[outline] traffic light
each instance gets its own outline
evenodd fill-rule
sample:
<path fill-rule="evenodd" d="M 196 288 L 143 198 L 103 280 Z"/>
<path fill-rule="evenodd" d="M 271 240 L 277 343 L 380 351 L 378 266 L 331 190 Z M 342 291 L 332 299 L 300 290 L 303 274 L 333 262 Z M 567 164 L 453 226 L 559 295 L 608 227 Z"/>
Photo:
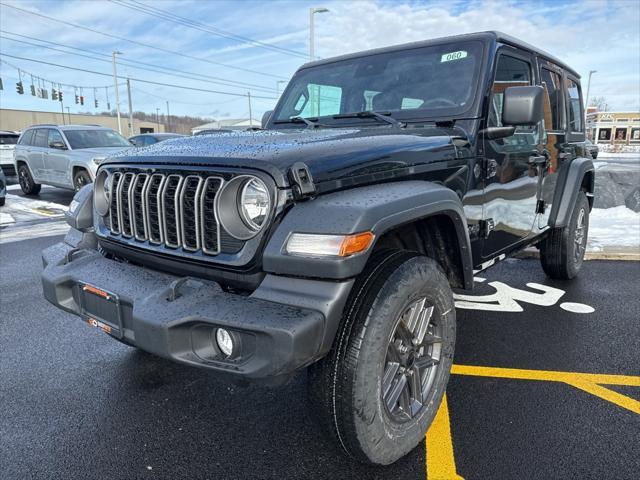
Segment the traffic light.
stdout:
<path fill-rule="evenodd" d="M 79 97 L 76 93 L 75 98 L 75 103 L 78 104 L 79 104 Z"/>
<path fill-rule="evenodd" d="M 95 108 L 98 108 L 98 100 L 96 99 L 94 99 L 94 104 Z"/>
<path fill-rule="evenodd" d="M 60 91 L 58 91 L 58 99 L 61 103 L 63 100 L 63 93 L 60 89 Z"/>
<path fill-rule="evenodd" d="M 53 101 L 58 100 L 58 92 L 54 89 L 52 89 L 51 92 L 51 97 Z"/>
<path fill-rule="evenodd" d="M 35 87 L 32 83 L 32 85 L 30 85 L 31 94 L 32 96 L 36 96 L 36 92 Z"/>
<path fill-rule="evenodd" d="M 80 104 L 83 105 L 84 105 L 84 96 L 81 95 L 80 98 Z"/>
<path fill-rule="evenodd" d="M 24 94 L 24 90 L 22 81 L 20 81 L 16 83 L 16 90 L 18 94 Z"/>

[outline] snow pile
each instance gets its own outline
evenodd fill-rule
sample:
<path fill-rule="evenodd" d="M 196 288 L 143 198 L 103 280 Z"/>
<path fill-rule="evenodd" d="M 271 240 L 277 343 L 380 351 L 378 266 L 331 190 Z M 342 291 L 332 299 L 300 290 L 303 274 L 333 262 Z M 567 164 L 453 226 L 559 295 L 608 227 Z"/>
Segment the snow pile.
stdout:
<path fill-rule="evenodd" d="M 601 209 L 594 208 L 590 214 L 590 220 L 587 251 L 601 251 L 607 248 L 615 247 L 632 248 L 636 249 L 640 252 L 640 212 L 636 212 L 624 206 L 618 206 L 611 208 Z"/>
<path fill-rule="evenodd" d="M 0 212 L 0 226 L 8 225 L 11 224 L 15 223 L 15 219 L 10 214 L 2 212 Z"/>

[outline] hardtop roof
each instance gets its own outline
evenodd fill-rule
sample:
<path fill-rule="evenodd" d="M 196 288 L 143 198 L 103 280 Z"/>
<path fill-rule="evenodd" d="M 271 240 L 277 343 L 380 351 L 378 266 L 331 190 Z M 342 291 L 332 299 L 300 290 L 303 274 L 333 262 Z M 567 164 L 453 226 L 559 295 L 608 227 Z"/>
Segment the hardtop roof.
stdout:
<path fill-rule="evenodd" d="M 371 55 L 391 52 L 442 44 L 452 41 L 463 41 L 478 40 L 486 43 L 491 41 L 498 42 L 517 47 L 547 59 L 573 74 L 579 79 L 580 75 L 572 68 L 565 63 L 554 56 L 519 39 L 498 31 L 485 31 L 473 33 L 456 35 L 396 45 L 353 53 L 320 60 L 306 63 L 299 68 L 302 69 L 349 59 Z"/>

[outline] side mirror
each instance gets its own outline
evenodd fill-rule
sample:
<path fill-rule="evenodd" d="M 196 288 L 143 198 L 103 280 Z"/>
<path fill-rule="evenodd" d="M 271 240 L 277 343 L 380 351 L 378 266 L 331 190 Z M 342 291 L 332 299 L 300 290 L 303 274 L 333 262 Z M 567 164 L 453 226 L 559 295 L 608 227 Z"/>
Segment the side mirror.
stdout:
<path fill-rule="evenodd" d="M 264 129 L 270 118 L 273 113 L 273 110 L 269 110 L 264 113 L 261 120 L 261 127 Z"/>
<path fill-rule="evenodd" d="M 543 119 L 543 103 L 544 89 L 540 86 L 525 86 L 523 87 L 510 87 L 505 89 L 504 93 L 502 119 L 503 125 L 515 126 L 528 125 L 534 125 Z"/>
<path fill-rule="evenodd" d="M 51 148 L 63 150 L 67 150 L 67 148 L 64 142 L 59 141 L 49 142 L 49 147 Z"/>

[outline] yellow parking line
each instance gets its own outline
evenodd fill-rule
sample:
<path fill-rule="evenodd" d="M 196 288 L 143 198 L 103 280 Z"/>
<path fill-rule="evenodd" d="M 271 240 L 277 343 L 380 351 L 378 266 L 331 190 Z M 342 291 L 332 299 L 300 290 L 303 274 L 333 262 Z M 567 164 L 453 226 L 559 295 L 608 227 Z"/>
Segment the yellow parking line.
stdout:
<path fill-rule="evenodd" d="M 636 400 L 601 386 L 606 385 L 631 386 L 640 387 L 640 376 L 633 376 L 602 374 L 537 370 L 526 370 L 506 368 L 462 365 L 453 365 L 452 374 L 500 378 L 541 381 L 548 381 L 564 383 L 589 393 L 640 415 L 640 402 Z"/>
<path fill-rule="evenodd" d="M 456 471 L 453 447 L 450 426 L 449 412 L 446 393 L 432 424 L 429 429 L 426 436 L 426 456 L 427 480 L 464 480 Z"/>
<path fill-rule="evenodd" d="M 532 370 L 464 365 L 453 365 L 451 374 L 523 380 L 559 382 L 566 384 L 591 394 L 640 415 L 640 402 L 636 400 L 602 386 L 609 385 L 640 387 L 640 376 L 634 376 L 539 370 Z M 463 480 L 456 469 L 447 398 L 446 393 L 433 422 L 426 435 L 426 468 L 428 480 Z"/>

